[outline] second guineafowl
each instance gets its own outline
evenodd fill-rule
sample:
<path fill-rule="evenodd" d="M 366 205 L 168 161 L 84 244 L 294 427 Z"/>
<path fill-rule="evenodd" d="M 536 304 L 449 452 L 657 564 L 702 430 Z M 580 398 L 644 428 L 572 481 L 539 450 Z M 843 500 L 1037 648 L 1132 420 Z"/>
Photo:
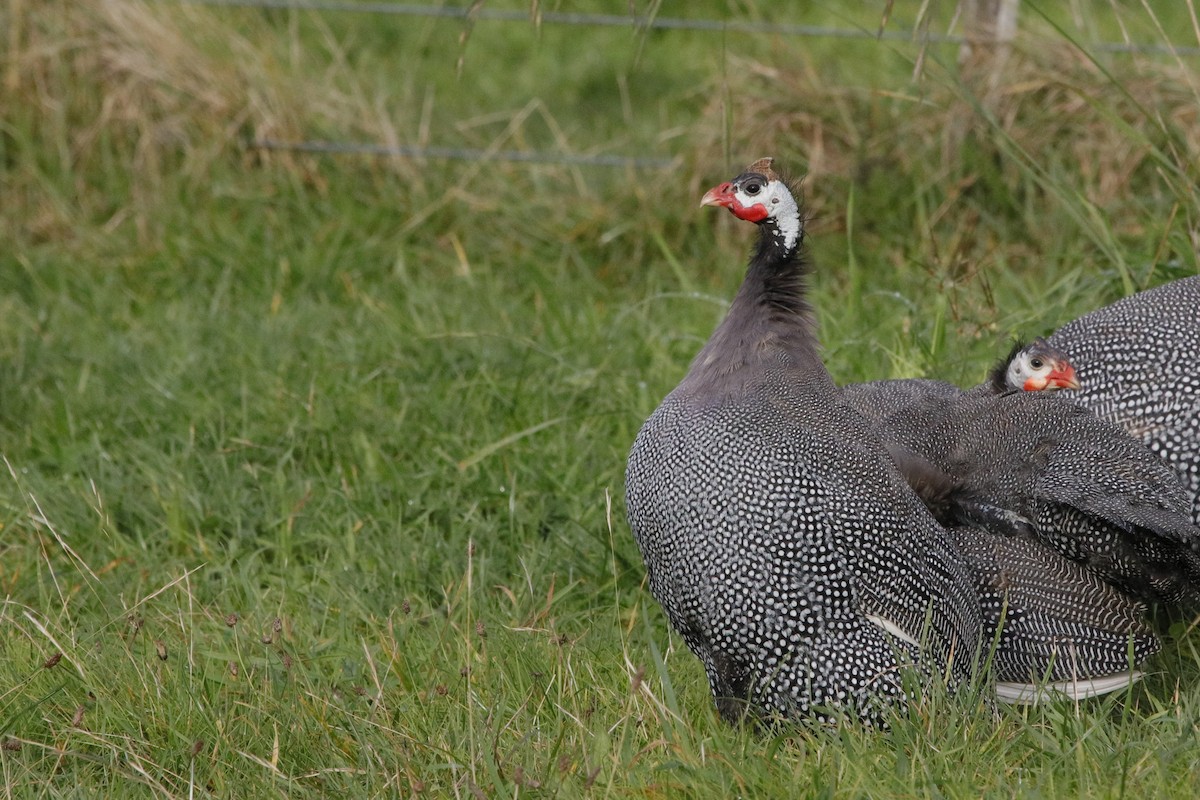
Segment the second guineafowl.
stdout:
<path fill-rule="evenodd" d="M 1076 377 L 1076 370 L 1066 353 L 1039 337 L 1027 344 L 1017 341 L 1008 355 L 995 366 L 989 375 L 990 391 L 995 394 L 1010 390 L 1037 391 L 1055 391 L 1063 389 L 1078 389 L 1080 385 Z"/>
<path fill-rule="evenodd" d="M 874 429 L 924 499 L 942 497 L 939 515 L 944 521 L 980 526 L 995 532 L 1036 538 L 1134 598 L 1156 604 L 1194 606 L 1200 599 L 1200 532 L 1192 522 L 1188 495 L 1167 465 L 1118 427 L 1097 418 L 1087 409 L 1043 392 L 1010 392 L 998 395 L 921 396 L 879 416 L 877 403 L 871 407 Z M 932 490 L 917 486 L 913 476 L 920 476 Z"/>
<path fill-rule="evenodd" d="M 954 384 L 942 380 L 923 378 L 892 379 L 845 385 L 842 389 L 843 396 L 855 409 L 872 421 L 891 415 L 923 398 L 997 395 L 1009 391 L 1052 391 L 1080 388 L 1074 368 L 1065 353 L 1049 345 L 1045 339 L 1037 338 L 1027 344 L 1016 342 L 1009 353 L 990 370 L 986 380 L 971 389 L 964 390 Z"/>
<path fill-rule="evenodd" d="M 1038 338 L 1026 346 L 1017 345 L 980 386 L 965 391 L 942 381 L 908 379 L 843 386 L 843 399 L 870 420 L 902 473 L 942 524 L 974 525 L 999 533 L 1037 538 L 1126 593 L 1145 602 L 1190 607 L 1200 605 L 1200 533 L 1191 517 L 1191 502 L 1185 489 L 1161 460 L 1119 428 L 1069 401 L 1072 390 L 1050 397 L 1052 389 L 1080 390 L 1072 359 L 1060 348 Z"/>

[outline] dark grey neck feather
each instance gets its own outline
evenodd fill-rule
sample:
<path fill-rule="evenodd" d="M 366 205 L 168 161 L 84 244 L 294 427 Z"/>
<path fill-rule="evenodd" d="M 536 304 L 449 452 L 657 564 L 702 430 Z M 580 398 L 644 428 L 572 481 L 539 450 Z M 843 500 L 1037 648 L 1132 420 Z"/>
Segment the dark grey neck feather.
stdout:
<path fill-rule="evenodd" d="M 755 368 L 774 363 L 797 373 L 797 381 L 815 386 L 826 386 L 833 392 L 833 383 L 819 355 L 814 311 L 806 298 L 807 260 L 800 242 L 788 249 L 774 220 L 768 219 L 759 225 L 760 235 L 745 277 L 726 317 L 694 360 L 687 381 L 698 391 L 738 390 L 754 380 Z"/>

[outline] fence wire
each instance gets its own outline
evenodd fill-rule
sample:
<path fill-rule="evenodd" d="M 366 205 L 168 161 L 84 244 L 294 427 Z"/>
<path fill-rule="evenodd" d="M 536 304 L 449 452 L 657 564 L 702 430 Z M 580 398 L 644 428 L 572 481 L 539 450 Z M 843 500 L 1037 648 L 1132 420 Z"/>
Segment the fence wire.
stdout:
<path fill-rule="evenodd" d="M 922 45 L 937 44 L 960 45 L 968 40 L 960 35 L 935 33 L 923 28 L 916 30 L 878 30 L 734 20 L 544 11 L 502 10 L 474 6 L 437 6 L 381 2 L 354 2 L 350 0 L 176 0 L 180 3 L 209 6 L 339 13 L 355 13 L 462 20 L 465 24 L 484 21 L 599 27 L 623 27 L 638 30 L 664 30 L 766 34 L 779 36 L 915 42 Z M 674 159 L 610 155 L 565 154 L 530 151 L 497 151 L 467 148 L 378 145 L 370 143 L 309 141 L 301 142 L 258 140 L 250 143 L 251 148 L 334 154 L 360 154 L 425 159 L 482 160 L 612 167 L 666 168 Z M 1200 56 L 1200 46 L 1128 42 L 1091 42 L 1087 46 L 1099 52 L 1184 57 Z"/>
<path fill-rule="evenodd" d="M 333 0 L 182 0 L 201 5 L 364 13 L 482 21 L 515 22 L 600 27 L 618 27 L 655 30 L 688 30 L 714 32 L 763 33 L 787 36 L 911 41 L 915 38 L 912 32 L 889 30 L 875 32 L 858 29 L 747 21 L 679 18 L 651 16 L 561 12 L 544 11 L 533 15 L 526 11 L 446 6 L 436 6 Z M 918 36 L 921 41 L 940 43 L 962 43 L 966 39 L 956 35 L 927 34 L 923 32 Z"/>
<path fill-rule="evenodd" d="M 664 158 L 595 154 L 570 154 L 529 151 L 495 150 L 430 146 L 426 147 L 401 145 L 393 146 L 359 142 L 321 141 L 287 142 L 264 139 L 251 141 L 249 145 L 257 149 L 328 154 L 349 154 L 434 159 L 559 164 L 578 166 L 611 167 L 629 167 L 653 169 L 665 169 L 674 163 L 674 159 Z"/>
<path fill-rule="evenodd" d="M 466 21 L 529 22 L 564 25 L 662 30 L 687 30 L 713 32 L 759 33 L 798 37 L 862 39 L 957 44 L 965 43 L 968 39 L 960 35 L 935 33 L 924 30 L 870 30 L 784 23 L 649 16 L 542 11 L 532 14 L 527 11 L 503 10 L 457 6 L 436 6 L 381 2 L 354 2 L 350 0 L 178 0 L 185 3 L 213 6 L 361 13 L 455 19 Z M 1157 55 L 1200 56 L 1200 46 L 1127 42 L 1094 42 L 1087 46 L 1102 52 Z"/>

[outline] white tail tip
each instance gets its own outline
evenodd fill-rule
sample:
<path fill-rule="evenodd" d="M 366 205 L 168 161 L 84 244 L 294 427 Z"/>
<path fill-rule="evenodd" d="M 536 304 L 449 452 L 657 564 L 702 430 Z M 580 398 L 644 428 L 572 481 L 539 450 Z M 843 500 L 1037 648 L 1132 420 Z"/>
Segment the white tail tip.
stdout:
<path fill-rule="evenodd" d="M 899 627 L 896 623 L 876 615 L 866 614 L 865 616 L 867 620 L 893 636 L 911 645 L 918 647 L 920 646 L 917 640 Z"/>
<path fill-rule="evenodd" d="M 999 701 L 1016 704 L 1032 704 L 1045 701 L 1065 698 L 1077 700 L 1098 696 L 1130 687 L 1144 676 L 1143 672 L 1131 671 L 1102 676 L 1040 684 L 1027 684 L 1007 682 L 998 682 L 995 686 L 996 697 Z"/>

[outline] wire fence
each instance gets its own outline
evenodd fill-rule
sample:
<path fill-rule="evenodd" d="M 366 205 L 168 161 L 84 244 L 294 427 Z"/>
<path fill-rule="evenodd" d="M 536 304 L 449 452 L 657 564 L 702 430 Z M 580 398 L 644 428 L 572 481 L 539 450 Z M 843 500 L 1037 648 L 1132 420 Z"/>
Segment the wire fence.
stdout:
<path fill-rule="evenodd" d="M 521 22 L 527 23 L 598 27 L 619 27 L 648 30 L 680 30 L 772 34 L 781 36 L 896 40 L 913 40 L 913 32 L 893 30 L 871 31 L 858 29 L 747 21 L 678 18 L 668 17 L 543 11 L 535 14 L 525 11 L 464 7 L 436 6 L 331 0 L 183 0 L 196 4 L 216 6 L 248 7 L 336 12 L 347 12 L 454 19 L 470 21 Z M 938 43 L 963 43 L 963 37 L 953 35 L 927 34 L 921 40 Z"/>
<path fill-rule="evenodd" d="M 430 146 L 387 145 L 359 142 L 337 141 L 317 141 L 287 142 L 260 138 L 248 144 L 255 149 L 326 154 L 355 155 L 477 161 L 491 161 L 599 167 L 632 167 L 646 169 L 664 169 L 674 164 L 674 159 L 664 158 L 597 154 L 575 154 L 556 152 L 522 151 Z"/>
<path fill-rule="evenodd" d="M 620 27 L 650 30 L 680 30 L 768 34 L 780 36 L 902 41 L 944 44 L 963 44 L 968 39 L 960 35 L 935 33 L 924 29 L 906 30 L 840 28 L 789 23 L 682 18 L 672 17 L 542 11 L 537 12 L 491 9 L 481 6 L 435 6 L 380 2 L 354 2 L 350 0 L 180 0 L 197 5 L 357 13 L 454 19 L 470 22 L 479 21 L 511 22 L 598 27 Z M 1200 46 L 1128 42 L 1096 42 L 1088 45 L 1100 52 L 1158 55 L 1200 56 Z"/>
<path fill-rule="evenodd" d="M 965 36 L 930 31 L 926 25 L 911 30 L 843 28 L 777 22 L 671 17 L 648 15 L 490 9 L 477 2 L 467 6 L 438 6 L 383 2 L 354 2 L 350 0 L 175 0 L 184 4 L 220 7 L 302 11 L 317 13 L 350 13 L 460 20 L 465 24 L 487 22 L 594 27 L 622 27 L 641 31 L 662 30 L 884 41 L 911 42 L 921 45 L 963 45 L 969 41 Z M 517 162 L 602 167 L 667 168 L 675 159 L 666 158 L 408 145 L 392 146 L 366 142 L 334 141 L 288 142 L 262 139 L 249 142 L 250 148 L 328 154 L 351 154 L 424 159 Z M 1102 53 L 1184 57 L 1200 57 L 1200 46 L 1129 42 L 1089 42 L 1088 47 Z"/>

